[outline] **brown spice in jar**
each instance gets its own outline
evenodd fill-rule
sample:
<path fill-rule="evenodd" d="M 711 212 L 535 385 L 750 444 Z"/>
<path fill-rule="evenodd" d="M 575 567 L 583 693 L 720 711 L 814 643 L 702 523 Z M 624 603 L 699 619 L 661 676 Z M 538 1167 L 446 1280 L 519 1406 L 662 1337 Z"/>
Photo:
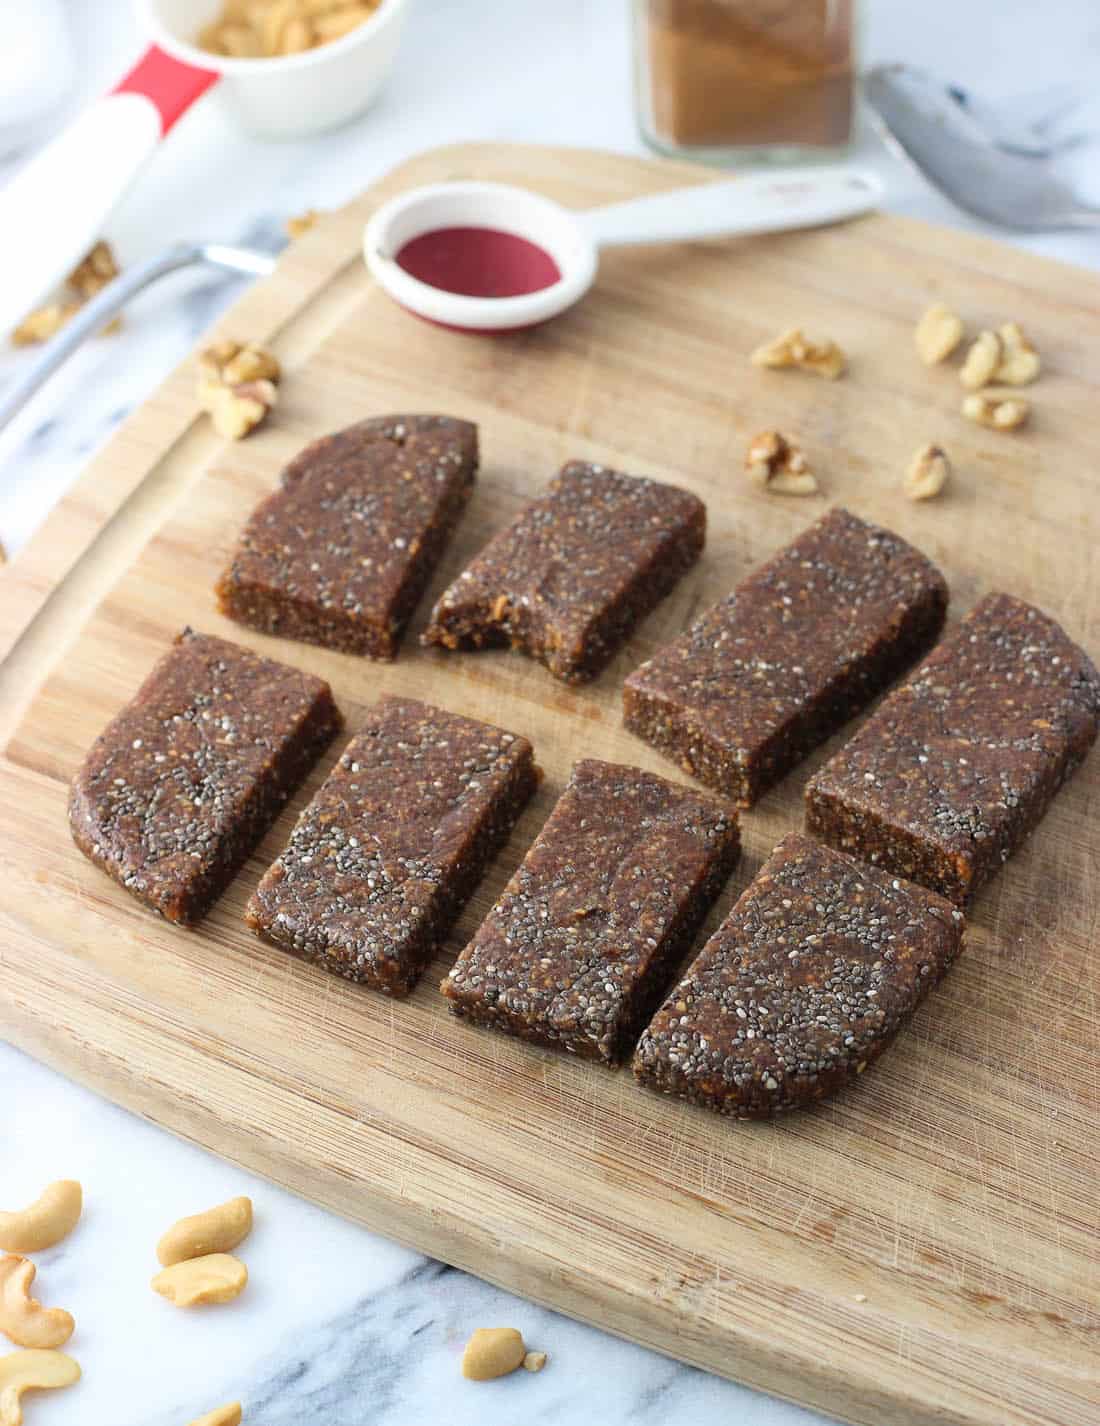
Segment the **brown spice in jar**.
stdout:
<path fill-rule="evenodd" d="M 830 146 L 846 143 L 851 129 L 853 101 L 853 0 L 647 0 L 645 43 L 647 51 L 652 137 L 675 147 L 714 147 L 752 145 Z"/>

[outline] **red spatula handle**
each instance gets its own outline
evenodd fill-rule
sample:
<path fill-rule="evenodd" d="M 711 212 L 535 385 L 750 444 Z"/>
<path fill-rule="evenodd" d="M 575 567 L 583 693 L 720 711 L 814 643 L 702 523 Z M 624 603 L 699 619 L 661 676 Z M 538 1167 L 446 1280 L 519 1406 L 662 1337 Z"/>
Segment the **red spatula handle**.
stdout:
<path fill-rule="evenodd" d="M 162 136 L 166 135 L 177 121 L 220 77 L 217 71 L 191 65 L 168 54 L 153 44 L 114 88 L 113 93 L 137 93 L 150 99 L 160 115 Z"/>

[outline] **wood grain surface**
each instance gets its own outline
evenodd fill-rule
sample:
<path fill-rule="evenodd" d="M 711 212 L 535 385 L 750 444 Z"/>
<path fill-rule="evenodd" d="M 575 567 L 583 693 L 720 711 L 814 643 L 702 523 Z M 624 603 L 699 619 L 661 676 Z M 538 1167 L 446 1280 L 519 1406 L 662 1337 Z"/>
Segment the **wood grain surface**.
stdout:
<path fill-rule="evenodd" d="M 993 587 L 1037 601 L 1095 654 L 1100 651 L 1098 289 L 1095 277 L 968 236 L 882 216 L 811 234 L 609 254 L 590 298 L 542 330 L 486 340 L 422 325 L 373 289 L 357 255 L 362 222 L 381 199 L 412 183 L 465 175 L 525 182 L 578 207 L 696 180 L 699 170 L 562 150 L 468 145 L 421 156 L 290 247 L 272 278 L 251 290 L 216 329 L 271 344 L 287 370 L 274 420 L 244 443 L 224 447 L 195 410 L 188 362 L 127 422 L 0 583 L 0 1033 L 110 1098 L 329 1207 L 511 1289 L 713 1371 L 873 1426 L 1094 1426 L 1100 1418 L 1098 879 L 1100 756 L 1093 754 L 1027 847 L 977 901 L 964 957 L 877 1069 L 835 1101 L 771 1124 L 733 1124 L 641 1091 L 629 1077 L 473 1029 L 450 1018 L 435 985 L 530 843 L 579 754 L 618 759 L 667 773 L 668 765 L 620 728 L 619 685 L 629 670 L 834 501 L 898 530 L 945 568 L 956 618 Z M 91 741 L 186 621 L 329 677 L 353 730 L 379 692 L 398 689 L 531 736 L 547 781 L 445 949 L 409 1002 L 394 1004 L 259 944 L 240 923 L 244 901 L 337 752 L 327 758 L 205 923 L 191 934 L 155 920 L 78 854 L 65 829 L 66 784 Z M 429 597 L 571 456 L 680 482 L 708 501 L 708 552 L 593 686 L 569 690 L 521 656 L 420 650 L 426 599 L 400 659 L 390 667 L 247 633 L 217 616 L 210 589 L 242 520 L 304 441 L 372 413 L 440 410 L 479 422 L 484 460 L 478 489 Z M 1045 358 L 1031 427 L 1012 437 L 965 424 L 955 370 L 921 368 L 911 346 L 914 317 L 934 298 L 956 305 L 971 329 L 1017 319 Z M 819 499 L 766 497 L 739 473 L 747 438 L 771 424 L 801 439 L 823 483 Z M 747 352 L 794 323 L 841 342 L 851 373 L 838 383 L 750 368 Z M 801 824 L 801 789 L 826 748 L 743 818 L 746 853 L 711 926 L 786 831 Z M 914 506 L 899 491 L 911 451 L 930 439 L 950 450 L 957 473 L 944 499 Z"/>

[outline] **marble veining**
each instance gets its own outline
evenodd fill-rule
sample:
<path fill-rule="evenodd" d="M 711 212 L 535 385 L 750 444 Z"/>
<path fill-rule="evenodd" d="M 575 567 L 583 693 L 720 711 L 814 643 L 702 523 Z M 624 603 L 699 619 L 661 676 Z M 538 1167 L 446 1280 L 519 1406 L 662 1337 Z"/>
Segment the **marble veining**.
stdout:
<path fill-rule="evenodd" d="M 85 1214 L 71 1237 L 54 1249 L 36 1256 L 40 1300 L 72 1311 L 78 1327 L 68 1348 L 84 1368 L 84 1379 L 72 1393 L 35 1398 L 28 1426 L 181 1426 L 224 1400 L 243 1400 L 246 1426 L 515 1426 L 520 1421 L 551 1426 L 598 1421 L 678 1426 L 735 1421 L 751 1426 L 813 1426 L 823 1418 L 684 1366 L 545 1310 L 343 1221 L 150 1126 L 6 1046 L 0 1045 L 0 1089 L 6 1157 L 0 1170 L 0 1199 L 5 1207 L 27 1202 L 53 1177 L 79 1177 L 85 1188 Z M 151 1292 L 156 1241 L 175 1218 L 243 1192 L 255 1201 L 255 1228 L 238 1252 L 251 1273 L 247 1291 L 232 1304 L 182 1312 Z M 519 1327 L 530 1346 L 549 1352 L 550 1362 L 537 1377 L 524 1372 L 495 1383 L 469 1383 L 460 1376 L 461 1349 L 475 1326 Z"/>

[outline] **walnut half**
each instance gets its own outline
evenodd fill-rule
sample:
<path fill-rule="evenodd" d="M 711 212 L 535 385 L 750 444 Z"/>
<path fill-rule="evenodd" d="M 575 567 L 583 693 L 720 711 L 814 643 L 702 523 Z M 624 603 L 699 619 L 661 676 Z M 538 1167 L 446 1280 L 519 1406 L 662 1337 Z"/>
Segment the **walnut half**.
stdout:
<path fill-rule="evenodd" d="M 839 378 L 846 370 L 846 357 L 835 341 L 813 342 L 806 338 L 801 330 L 795 327 L 753 351 L 749 360 L 755 366 L 774 369 L 795 368 L 811 372 L 830 380 Z"/>
<path fill-rule="evenodd" d="M 215 429 L 220 435 L 233 440 L 241 439 L 262 422 L 277 400 L 277 389 L 270 380 L 258 380 L 229 386 L 207 382 L 200 393 L 200 402 L 209 413 Z"/>
<path fill-rule="evenodd" d="M 228 340 L 214 344 L 200 354 L 197 393 L 200 406 L 210 414 L 213 425 L 220 435 L 230 439 L 241 439 L 262 422 L 278 399 L 276 384 L 281 374 L 279 363 L 272 354 L 254 344 Z"/>
<path fill-rule="evenodd" d="M 801 449 L 778 431 L 769 430 L 758 433 L 751 441 L 745 456 L 745 472 L 755 484 L 773 493 L 804 496 L 817 493 L 819 486 Z"/>

